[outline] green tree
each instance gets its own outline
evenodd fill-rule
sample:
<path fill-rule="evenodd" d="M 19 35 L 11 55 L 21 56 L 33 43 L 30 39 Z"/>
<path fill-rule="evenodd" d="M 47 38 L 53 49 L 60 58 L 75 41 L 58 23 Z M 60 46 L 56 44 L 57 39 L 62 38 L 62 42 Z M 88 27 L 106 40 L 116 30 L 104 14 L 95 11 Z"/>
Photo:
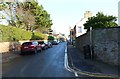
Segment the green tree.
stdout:
<path fill-rule="evenodd" d="M 1 2 L 0 5 L 0 10 L 5 10 L 7 8 L 6 3 Z"/>
<path fill-rule="evenodd" d="M 88 20 L 84 25 L 86 30 L 87 29 L 89 32 L 91 26 L 93 29 L 98 28 L 111 27 L 116 27 L 117 25 L 118 24 L 114 22 L 117 20 L 117 17 L 110 15 L 105 15 L 101 12 L 99 12 L 95 15 L 97 16 L 95 16 L 88 18 Z"/>
<path fill-rule="evenodd" d="M 46 29 L 51 27 L 52 25 L 52 20 L 50 18 L 50 14 L 48 14 L 46 10 L 44 10 L 42 5 L 37 5 L 39 4 L 35 1 L 31 1 L 33 2 L 28 2 L 20 3 L 18 6 L 18 7 L 20 11 L 18 11 L 18 15 L 19 13 L 18 18 L 18 23 L 19 23 L 23 22 L 25 25 L 26 27 L 29 23 L 31 26 L 29 27 L 33 30 L 38 30 L 42 32 L 47 30 Z M 27 16 L 29 17 L 25 19 L 29 21 L 27 22 L 25 22 L 23 18 L 27 17 Z M 23 16 L 26 12 L 27 12 L 27 15 Z M 20 9 L 21 7 L 21 11 Z M 31 15 L 31 19 L 30 17 Z M 21 17 L 21 21 L 20 19 Z M 31 22 L 32 21 L 34 22 Z"/>
<path fill-rule="evenodd" d="M 48 36 L 48 40 L 52 40 L 50 41 L 54 40 L 54 37 L 53 36 Z"/>

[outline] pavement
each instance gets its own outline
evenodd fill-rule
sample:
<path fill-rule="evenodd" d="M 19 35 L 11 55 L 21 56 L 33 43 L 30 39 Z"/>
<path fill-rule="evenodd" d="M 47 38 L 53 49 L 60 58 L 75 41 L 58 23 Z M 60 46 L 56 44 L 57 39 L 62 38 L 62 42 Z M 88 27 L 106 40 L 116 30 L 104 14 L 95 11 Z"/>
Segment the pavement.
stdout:
<path fill-rule="evenodd" d="M 2 53 L 1 56 L 2 54 L 2 59 L 0 59 L 1 62 L 2 60 L 2 63 L 10 62 L 12 60 L 18 57 L 20 57 L 20 52 L 18 51 L 14 51 L 12 52 Z"/>
<path fill-rule="evenodd" d="M 77 49 L 75 46 L 71 45 L 67 45 L 67 49 L 68 61 L 68 65 L 69 65 L 71 69 L 73 69 L 79 74 L 81 74 L 93 77 L 101 77 L 107 79 L 112 79 L 110 78 L 115 79 L 120 79 L 119 73 L 118 66 L 108 64 L 94 59 L 90 60 L 92 59 L 84 59 L 84 55 L 83 55 L 84 53 Z"/>

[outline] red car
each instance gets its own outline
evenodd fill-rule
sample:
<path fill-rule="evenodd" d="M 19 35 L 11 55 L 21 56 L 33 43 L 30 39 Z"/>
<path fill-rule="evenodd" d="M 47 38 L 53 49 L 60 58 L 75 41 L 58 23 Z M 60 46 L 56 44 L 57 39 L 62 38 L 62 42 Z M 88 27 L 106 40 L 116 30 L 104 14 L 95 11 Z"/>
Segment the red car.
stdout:
<path fill-rule="evenodd" d="M 21 46 L 21 54 L 25 54 L 27 52 L 31 52 L 35 54 L 36 53 L 39 51 L 42 51 L 42 48 L 40 44 L 36 41 L 32 41 L 28 42 L 24 42 Z"/>

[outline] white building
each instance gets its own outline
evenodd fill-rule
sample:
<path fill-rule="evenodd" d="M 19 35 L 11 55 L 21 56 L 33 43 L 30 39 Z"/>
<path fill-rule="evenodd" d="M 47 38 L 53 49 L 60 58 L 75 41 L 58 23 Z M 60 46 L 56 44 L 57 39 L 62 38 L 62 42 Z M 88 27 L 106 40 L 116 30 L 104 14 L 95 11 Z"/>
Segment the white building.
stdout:
<path fill-rule="evenodd" d="M 87 30 L 85 28 L 84 30 L 84 25 L 86 22 L 87 20 L 88 22 L 88 18 L 92 16 L 92 13 L 90 11 L 86 11 L 84 14 L 84 18 L 83 18 L 78 22 L 77 23 L 75 26 L 76 26 L 75 31 L 76 29 L 76 37 L 77 37 L 84 34 L 84 32 L 85 34 Z"/>
<path fill-rule="evenodd" d="M 118 24 L 120 27 L 120 0 L 118 3 Z"/>

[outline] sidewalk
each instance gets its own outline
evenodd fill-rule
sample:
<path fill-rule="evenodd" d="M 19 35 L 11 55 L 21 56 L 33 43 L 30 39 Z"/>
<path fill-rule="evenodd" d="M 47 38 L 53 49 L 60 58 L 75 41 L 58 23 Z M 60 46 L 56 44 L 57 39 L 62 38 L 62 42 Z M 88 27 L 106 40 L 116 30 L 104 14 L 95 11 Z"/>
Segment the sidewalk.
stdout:
<path fill-rule="evenodd" d="M 15 58 L 20 56 L 19 53 L 20 52 L 17 52 L 13 51 L 15 52 L 4 53 L 0 55 L 2 55 L 2 59 L 0 59 L 1 62 L 2 60 L 2 64 L 3 63 L 7 62 Z"/>
<path fill-rule="evenodd" d="M 75 69 L 80 71 L 81 72 L 85 73 L 89 74 L 87 73 L 94 75 L 95 74 L 97 74 L 104 75 L 102 74 L 106 75 L 115 76 L 116 77 L 117 76 L 118 78 L 118 67 L 116 66 L 112 66 L 97 60 L 85 59 L 84 58 L 83 52 L 78 51 L 78 49 L 77 49 L 73 46 L 72 45 L 68 45 L 67 48 L 67 52 L 69 60 L 71 60 L 71 62 L 70 62 L 72 65 L 73 66 L 69 65 L 74 68 L 75 68 Z"/>

